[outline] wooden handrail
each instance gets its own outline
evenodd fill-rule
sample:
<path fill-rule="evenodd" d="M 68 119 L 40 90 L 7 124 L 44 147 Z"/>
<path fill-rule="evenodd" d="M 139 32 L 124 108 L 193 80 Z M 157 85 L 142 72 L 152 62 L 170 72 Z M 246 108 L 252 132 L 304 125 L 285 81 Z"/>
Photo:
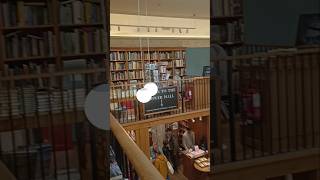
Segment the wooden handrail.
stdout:
<path fill-rule="evenodd" d="M 300 49 L 295 50 L 297 51 L 293 51 L 285 52 L 287 51 L 281 52 L 265 52 L 257 53 L 246 55 L 233 56 L 221 58 L 214 58 L 214 61 L 234 61 L 246 59 L 261 58 L 266 58 L 276 56 L 294 55 L 299 55 L 313 53 L 319 53 L 320 49 L 319 47 L 314 47 L 316 48 Z"/>
<path fill-rule="evenodd" d="M 4 180 L 16 180 L 16 178 L 14 176 L 4 164 L 0 161 L 0 178 Z"/>
<path fill-rule="evenodd" d="M 147 157 L 142 151 L 130 137 L 121 125 L 110 112 L 110 126 L 113 133 L 120 145 L 124 151 L 130 162 L 139 176 L 142 180 L 164 180 L 164 179 L 159 172 L 153 165 L 149 159 Z"/>

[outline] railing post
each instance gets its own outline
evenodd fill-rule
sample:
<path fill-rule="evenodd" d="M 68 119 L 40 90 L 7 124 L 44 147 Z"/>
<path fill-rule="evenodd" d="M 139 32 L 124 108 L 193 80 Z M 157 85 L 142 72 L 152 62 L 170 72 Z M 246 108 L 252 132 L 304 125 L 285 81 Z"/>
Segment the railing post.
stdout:
<path fill-rule="evenodd" d="M 233 80 L 232 75 L 233 77 L 233 72 L 232 61 L 228 61 L 227 63 L 228 69 L 228 87 L 229 105 L 229 111 L 230 115 L 229 120 L 230 141 L 230 151 L 231 161 L 235 161 L 236 160 L 235 143 L 235 129 L 234 112 L 234 105 L 233 86 Z"/>

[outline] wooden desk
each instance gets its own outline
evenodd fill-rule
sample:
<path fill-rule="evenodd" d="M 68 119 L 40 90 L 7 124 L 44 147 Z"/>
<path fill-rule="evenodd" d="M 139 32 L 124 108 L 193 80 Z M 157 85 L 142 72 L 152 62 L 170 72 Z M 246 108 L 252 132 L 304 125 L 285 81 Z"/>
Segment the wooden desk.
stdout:
<path fill-rule="evenodd" d="M 194 159 L 192 159 L 188 156 L 184 154 L 182 154 L 182 159 L 183 171 L 183 175 L 189 180 L 209 180 L 209 176 L 210 168 L 208 167 L 205 169 L 200 171 L 193 165 L 195 164 Z M 208 172 L 203 172 L 204 170 L 208 170 Z"/>
<path fill-rule="evenodd" d="M 210 166 L 204 167 L 205 168 L 200 167 L 197 163 L 194 163 L 194 168 L 199 171 L 203 173 L 209 173 L 210 171 Z"/>

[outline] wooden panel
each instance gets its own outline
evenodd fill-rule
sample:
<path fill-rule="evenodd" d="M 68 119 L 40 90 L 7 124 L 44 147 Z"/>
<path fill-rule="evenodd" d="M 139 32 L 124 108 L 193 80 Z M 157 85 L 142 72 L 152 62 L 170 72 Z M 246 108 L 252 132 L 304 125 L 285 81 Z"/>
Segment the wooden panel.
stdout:
<path fill-rule="evenodd" d="M 314 115 L 313 117 L 315 132 L 315 145 L 316 147 L 320 147 L 320 54 L 313 54 L 312 57 L 312 75 L 313 79 L 312 83 L 313 95 L 313 111 Z"/>
<path fill-rule="evenodd" d="M 149 179 L 158 180 L 162 180 L 164 179 L 159 172 L 153 165 L 151 162 L 140 149 L 136 144 L 129 136 L 123 128 L 114 117 L 113 115 L 110 115 L 110 126 L 112 131 L 120 145 L 126 155 L 141 179 L 142 180 L 151 180 Z"/>
<path fill-rule="evenodd" d="M 137 129 L 135 130 L 136 138 L 136 143 L 139 147 L 149 159 L 150 157 L 150 150 L 149 137 L 149 133 L 148 128 L 140 128 L 142 129 Z"/>
<path fill-rule="evenodd" d="M 283 176 L 288 174 L 308 171 L 318 169 L 320 168 L 319 159 L 319 149 L 313 149 L 299 152 L 289 153 L 277 155 L 251 160 L 236 162 L 223 165 L 216 165 L 214 174 L 211 176 L 216 180 L 244 180 L 242 179 L 264 180 L 268 178 Z"/>

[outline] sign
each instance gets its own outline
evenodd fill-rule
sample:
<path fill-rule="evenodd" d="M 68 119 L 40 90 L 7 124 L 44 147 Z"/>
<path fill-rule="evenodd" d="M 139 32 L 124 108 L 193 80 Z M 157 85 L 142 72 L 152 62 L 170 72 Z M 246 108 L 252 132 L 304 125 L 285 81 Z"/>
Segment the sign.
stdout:
<path fill-rule="evenodd" d="M 211 70 L 210 66 L 203 66 L 203 76 L 210 76 Z"/>
<path fill-rule="evenodd" d="M 176 86 L 173 86 L 169 87 L 159 88 L 158 93 L 152 97 L 152 98 L 149 102 L 144 104 L 145 114 L 159 112 L 175 109 L 179 108 L 178 107 L 178 103 L 177 88 Z"/>

